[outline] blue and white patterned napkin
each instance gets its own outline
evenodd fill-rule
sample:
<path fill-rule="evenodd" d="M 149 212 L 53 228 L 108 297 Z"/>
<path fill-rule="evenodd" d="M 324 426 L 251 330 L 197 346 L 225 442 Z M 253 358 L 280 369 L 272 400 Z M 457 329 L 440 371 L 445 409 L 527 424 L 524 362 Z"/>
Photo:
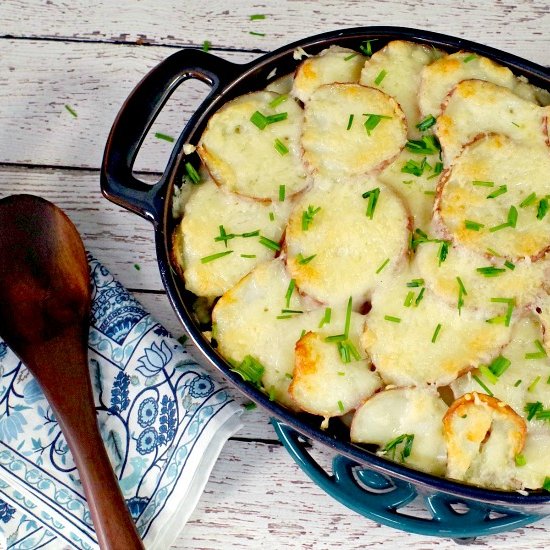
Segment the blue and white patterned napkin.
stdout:
<path fill-rule="evenodd" d="M 100 429 L 123 493 L 146 548 L 166 550 L 175 539 L 196 505 L 219 453 L 228 438 L 240 428 L 240 409 L 224 388 L 215 383 L 181 344 L 170 336 L 114 278 L 99 262 L 90 257 L 93 299 L 89 340 L 89 363 Z M 0 339 L 0 534 L 0 544 L 10 549 L 97 549 L 98 544 L 77 472 L 63 435 L 37 382 L 5 344 Z"/>

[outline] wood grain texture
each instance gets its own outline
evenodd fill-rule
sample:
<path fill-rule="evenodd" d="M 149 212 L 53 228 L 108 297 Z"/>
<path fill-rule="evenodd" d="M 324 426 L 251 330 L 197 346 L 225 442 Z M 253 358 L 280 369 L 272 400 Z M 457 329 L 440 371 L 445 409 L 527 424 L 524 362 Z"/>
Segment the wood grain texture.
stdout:
<path fill-rule="evenodd" d="M 542 64 L 549 64 L 548 49 L 550 38 L 544 30 L 550 28 L 550 12 L 547 0 L 524 0 L 517 2 L 502 0 L 480 2 L 428 0 L 423 1 L 353 0 L 325 0 L 321 2 L 296 0 L 233 2 L 194 0 L 141 1 L 123 0 L 114 4 L 108 0 L 97 0 L 89 2 L 65 2 L 57 0 L 44 3 L 25 0 L 4 0 L 0 7 L 3 34 L 21 37 L 54 37 L 58 39 L 123 42 L 185 46 L 201 44 L 208 39 L 215 48 L 243 49 L 269 51 L 285 44 L 316 33 L 356 26 L 390 25 L 420 28 L 463 37 L 519 54 Z M 250 14 L 265 14 L 266 20 L 250 21 Z M 252 32 L 266 33 L 263 37 L 250 34 Z M 40 17 L 35 16 L 39 6 Z"/>
<path fill-rule="evenodd" d="M 201 47 L 205 39 L 212 43 L 212 53 L 241 64 L 264 52 L 313 34 L 352 26 L 395 25 L 423 28 L 459 36 L 508 51 L 544 65 L 550 65 L 550 5 L 548 0 L 469 2 L 462 0 L 370 0 L 281 0 L 277 2 L 237 2 L 193 0 L 121 0 L 115 4 L 107 0 L 2 0 L 0 8 L 0 197 L 16 192 L 40 194 L 65 210 L 79 229 L 87 247 L 175 335 L 181 335 L 180 325 L 162 289 L 155 254 L 152 225 L 108 202 L 100 195 L 98 170 L 109 129 L 125 98 L 148 70 L 180 47 Z M 257 409 L 243 414 L 244 428 L 226 445 L 198 506 L 173 549 L 280 548 L 304 549 L 367 548 L 455 549 L 453 541 L 411 535 L 379 525 L 352 512 L 322 492 L 299 469 L 276 439 L 265 410 Z M 153 138 L 156 131 L 176 137 L 207 91 L 205 86 L 189 81 L 176 92 L 153 126 L 135 165 L 138 171 L 160 174 L 171 151 L 171 143 Z M 547 549 L 550 523 L 547 519 L 525 528 L 479 540 L 470 547 L 475 550 L 488 548 Z M 316 455 L 324 466 L 330 466 L 331 453 L 316 447 Z M 250 14 L 266 14 L 265 20 L 250 21 Z M 64 106 L 74 107 L 78 116 L 74 119 Z M 249 32 L 266 33 L 262 38 Z"/>

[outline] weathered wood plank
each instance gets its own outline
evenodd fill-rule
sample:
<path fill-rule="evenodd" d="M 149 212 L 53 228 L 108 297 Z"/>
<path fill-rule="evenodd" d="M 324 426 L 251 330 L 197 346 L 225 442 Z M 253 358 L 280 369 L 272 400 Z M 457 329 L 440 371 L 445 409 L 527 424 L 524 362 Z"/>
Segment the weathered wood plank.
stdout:
<path fill-rule="evenodd" d="M 107 138 L 118 111 L 133 88 L 151 68 L 174 52 L 172 48 L 119 45 L 3 39 L 0 61 L 0 162 L 23 163 L 32 165 L 69 166 L 99 168 Z M 176 137 L 180 133 L 189 117 L 206 96 L 208 88 L 205 84 L 190 80 L 183 83 L 165 107 L 153 126 L 136 162 L 135 169 L 156 172 L 163 172 L 173 144 L 153 137 L 156 131 Z M 222 52 L 221 56 L 238 63 L 254 58 L 254 54 Z M 65 109 L 68 104 L 77 114 L 76 118 Z"/>
<path fill-rule="evenodd" d="M 350 27 L 380 25 L 392 25 L 420 28 L 463 37 L 516 53 L 543 64 L 549 64 L 548 51 L 550 37 L 543 30 L 550 28 L 550 12 L 547 0 L 525 0 L 521 2 L 443 2 L 439 0 L 426 0 L 420 3 L 413 0 L 399 2 L 384 0 L 372 0 L 367 4 L 361 0 L 349 0 L 344 4 L 337 0 L 314 1 L 281 0 L 277 2 L 236 2 L 189 0 L 185 2 L 174 0 L 164 2 L 121 0 L 115 6 L 107 0 L 98 0 L 86 3 L 53 1 L 45 4 L 36 0 L 4 0 L 0 6 L 0 19 L 2 23 L 2 34 L 29 37 L 33 36 L 186 46 L 191 45 L 199 46 L 207 39 L 215 47 L 269 51 L 285 44 L 312 34 Z M 265 20 L 250 21 L 250 14 L 265 14 Z M 251 32 L 265 33 L 265 36 L 252 35 Z"/>

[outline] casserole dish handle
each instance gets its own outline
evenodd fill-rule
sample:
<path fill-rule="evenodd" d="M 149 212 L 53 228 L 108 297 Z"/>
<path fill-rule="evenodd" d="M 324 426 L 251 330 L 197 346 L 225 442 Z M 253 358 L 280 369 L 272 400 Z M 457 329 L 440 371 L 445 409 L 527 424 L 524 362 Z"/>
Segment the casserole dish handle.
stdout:
<path fill-rule="evenodd" d="M 363 467 L 358 463 L 341 455 L 335 455 L 332 466 L 332 474 L 327 473 L 310 454 L 307 449 L 309 445 L 300 434 L 277 419 L 272 418 L 271 422 L 279 439 L 291 456 L 305 473 L 322 489 L 345 506 L 375 522 L 404 531 L 423 535 L 453 538 L 462 543 L 479 536 L 494 534 L 514 529 L 539 520 L 544 516 L 523 513 L 500 507 L 455 497 L 442 493 L 422 494 L 414 484 L 385 475 Z M 404 508 L 414 501 L 416 505 L 408 510 Z"/>
<path fill-rule="evenodd" d="M 107 141 L 101 168 L 101 189 L 106 198 L 156 224 L 160 222 L 161 215 L 161 190 L 164 184 L 164 176 L 153 186 L 138 179 L 133 173 L 133 164 L 149 129 L 171 95 L 183 81 L 191 78 L 201 80 L 212 88 L 206 101 L 239 72 L 239 66 L 211 54 L 195 49 L 183 49 L 170 56 L 151 70 L 134 89 L 121 108 L 113 125 Z M 181 150 L 180 137 L 174 147 L 171 158 L 165 173 L 167 175 L 174 160 L 175 152 Z"/>

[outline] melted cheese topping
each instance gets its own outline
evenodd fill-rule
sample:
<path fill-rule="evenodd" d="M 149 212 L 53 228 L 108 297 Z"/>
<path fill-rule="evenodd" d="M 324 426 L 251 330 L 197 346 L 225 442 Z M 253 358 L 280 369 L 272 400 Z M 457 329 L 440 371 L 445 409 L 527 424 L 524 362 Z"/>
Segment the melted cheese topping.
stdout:
<path fill-rule="evenodd" d="M 332 46 L 316 56 L 308 58 L 297 68 L 292 89 L 292 93 L 299 99 L 305 103 L 309 100 L 313 92 L 321 85 L 333 83 L 358 83 L 365 60 L 365 57 L 350 49 L 337 46 Z"/>
<path fill-rule="evenodd" d="M 550 113 L 550 108 L 541 107 L 531 102 L 520 98 L 506 88 L 479 80 L 469 80 L 459 83 L 453 90 L 446 102 L 442 113 L 437 120 L 435 131 L 438 137 L 447 162 L 451 164 L 464 147 L 479 135 L 492 133 L 507 136 L 516 142 L 535 150 L 541 150 L 548 156 L 548 134 L 545 121 Z"/>
<path fill-rule="evenodd" d="M 192 189 L 192 193 L 185 205 L 183 219 L 176 233 L 179 246 L 174 246 L 174 251 L 178 256 L 178 264 L 182 266 L 186 288 L 198 296 L 211 297 L 220 296 L 234 285 L 258 264 L 272 258 L 276 252 L 260 243 L 259 236 L 244 237 L 240 235 L 260 230 L 260 235 L 276 242 L 280 240 L 289 216 L 290 204 L 286 202 L 267 204 L 226 192 L 210 180 Z M 215 254 L 228 251 L 232 253 L 218 259 L 204 263 L 203 259 Z M 221 226 L 227 235 L 238 235 L 226 241 L 214 240 L 220 237 Z M 273 222 L 270 218 L 269 213 L 273 213 Z"/>
<path fill-rule="evenodd" d="M 448 410 L 443 420 L 445 438 L 447 446 L 447 475 L 452 478 L 489 487 L 508 489 L 520 488 L 511 479 L 510 472 L 514 467 L 515 456 L 522 451 L 525 441 L 526 426 L 522 418 L 503 402 L 484 394 L 468 393 L 454 402 Z"/>
<path fill-rule="evenodd" d="M 297 202 L 291 214 L 286 233 L 287 265 L 299 288 L 319 301 L 329 304 L 339 304 L 352 296 L 354 304 L 362 303 L 376 284 L 392 270 L 406 252 L 408 241 L 408 217 L 403 205 L 391 190 L 378 183 L 375 179 L 364 177 L 346 180 L 335 180 L 317 177 L 313 188 Z M 362 198 L 362 194 L 376 188 L 381 190 L 371 219 L 365 215 L 369 200 Z M 310 207 L 318 210 L 305 231 L 303 217 Z M 311 261 L 304 263 L 304 259 L 316 255 Z M 378 269 L 388 259 L 387 263 L 378 274 Z"/>
<path fill-rule="evenodd" d="M 343 362 L 338 343 L 328 342 L 324 338 L 335 334 L 344 324 L 345 315 L 342 307 L 331 316 L 331 323 L 313 332 L 308 332 L 297 342 L 295 350 L 295 365 L 292 382 L 289 389 L 292 397 L 302 410 L 322 416 L 326 419 L 337 416 L 341 416 L 356 408 L 382 386 L 380 377 L 370 370 L 370 362 L 361 348 L 359 340 L 363 329 L 364 317 L 356 313 L 352 313 L 348 340 L 353 346 L 360 359 L 350 356 L 351 362 Z"/>
<path fill-rule="evenodd" d="M 282 181 L 286 186 L 287 197 L 303 189 L 307 184 L 305 172 L 300 159 L 300 145 L 299 140 L 302 127 L 302 110 L 292 98 L 273 108 L 269 104 L 279 96 L 275 92 L 254 92 L 240 97 L 227 103 L 211 117 L 196 150 L 218 184 L 231 191 L 254 198 L 276 200 Z M 287 113 L 287 119 L 269 124 L 263 129 L 258 128 L 250 119 L 256 111 L 266 116 L 270 116 L 280 113 Z M 274 147 L 277 139 L 289 150 L 286 154 L 282 154 Z M 254 154 L 250 154 L 250 145 L 254 143 Z"/>
<path fill-rule="evenodd" d="M 430 114 L 437 116 L 441 111 L 443 102 L 451 90 L 461 81 L 474 79 L 486 81 L 510 89 L 518 96 L 533 102 L 543 100 L 537 88 L 529 85 L 522 79 L 515 77 L 509 69 L 494 62 L 482 56 L 471 54 L 467 52 L 456 52 L 440 59 L 423 68 L 419 93 L 420 108 L 423 116 Z"/>
<path fill-rule="evenodd" d="M 354 416 L 351 428 L 351 441 L 358 443 L 371 443 L 383 447 L 396 438 L 404 434 L 414 435 L 410 456 L 405 459 L 407 463 L 421 470 L 441 475 L 445 472 L 446 462 L 446 450 L 443 436 L 442 419 L 447 409 L 445 404 L 434 390 L 414 388 L 401 388 L 388 390 L 378 393 L 369 399 L 359 408 Z M 399 461 L 403 448 L 402 444 L 396 448 L 394 459 Z M 393 451 L 378 453 L 391 458 Z"/>
<path fill-rule="evenodd" d="M 537 218 L 539 200 L 550 193 L 550 150 L 520 144 L 503 136 L 492 135 L 477 140 L 466 148 L 440 183 L 436 200 L 436 206 L 439 216 L 455 243 L 465 246 L 481 254 L 490 249 L 511 259 L 531 257 L 535 260 L 544 254 L 550 243 L 550 214 L 541 219 Z M 517 213 L 516 227 L 502 227 L 507 221 L 512 207 Z M 539 199 L 529 206 L 522 208 L 521 204 L 533 191 Z M 477 231 L 466 228 L 466 219 L 484 225 Z M 506 186 L 505 192 L 494 198 L 487 196 L 502 186 Z M 493 187 L 474 185 L 474 181 L 491 182 Z"/>
<path fill-rule="evenodd" d="M 291 73 L 280 77 L 276 79 L 271 82 L 266 86 L 265 91 L 274 92 L 280 95 L 286 95 L 291 93 L 294 80 L 294 75 L 295 74 Z"/>
<path fill-rule="evenodd" d="M 378 286 L 373 294 L 371 310 L 367 316 L 362 342 L 378 371 L 386 383 L 400 386 L 411 385 L 446 385 L 462 373 L 495 357 L 502 346 L 508 342 L 511 330 L 502 324 L 487 323 L 485 315 L 481 312 L 463 310 L 460 315 L 457 308 L 449 305 L 429 290 L 425 288 L 421 301 L 415 305 L 421 288 L 407 287 L 407 282 L 420 277 L 417 273 L 407 270 Z M 414 299 L 407 308 L 406 303 L 409 292 L 414 292 Z M 436 337 L 433 338 L 439 324 L 441 325 Z"/>
<path fill-rule="evenodd" d="M 361 74 L 360 84 L 375 87 L 395 98 L 406 115 L 408 125 L 409 137 L 416 138 L 422 133 L 415 127 L 421 120 L 418 98 L 418 90 L 420 85 L 422 70 L 425 66 L 444 56 L 444 52 L 424 45 L 403 41 L 392 41 L 382 49 L 374 53 L 371 58 L 367 60 Z"/>
<path fill-rule="evenodd" d="M 306 105 L 302 138 L 303 158 L 308 169 L 313 172 L 325 172 L 340 176 L 360 174 L 384 165 L 399 153 L 406 141 L 407 126 L 403 112 L 394 99 L 378 90 L 356 84 L 326 84 L 314 91 Z M 375 127 L 367 132 L 365 125 L 369 115 L 383 116 Z M 349 129 L 349 120 L 352 113 L 354 117 Z"/>

